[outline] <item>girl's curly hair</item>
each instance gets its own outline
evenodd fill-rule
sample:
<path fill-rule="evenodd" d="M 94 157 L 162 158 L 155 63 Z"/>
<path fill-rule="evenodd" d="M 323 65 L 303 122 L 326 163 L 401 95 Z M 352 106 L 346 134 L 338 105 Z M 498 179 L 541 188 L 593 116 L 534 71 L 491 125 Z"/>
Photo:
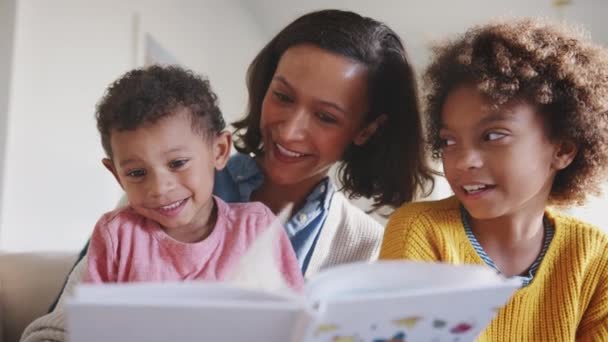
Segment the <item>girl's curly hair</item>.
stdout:
<path fill-rule="evenodd" d="M 538 107 L 547 119 L 552 139 L 573 141 L 579 148 L 573 162 L 565 169 L 558 172 L 550 193 L 550 203 L 559 205 L 583 204 L 589 193 L 599 194 L 599 186 L 608 171 L 608 55 L 606 49 L 594 44 L 578 30 L 571 27 L 554 25 L 542 19 L 528 18 L 497 23 L 472 28 L 459 38 L 435 49 L 435 58 L 424 75 L 426 95 L 425 101 L 428 136 L 434 158 L 441 158 L 441 142 L 439 135 L 442 108 L 448 94 L 454 88 L 465 83 L 474 84 L 478 90 L 493 106 L 498 107 L 515 98 L 521 98 Z"/>

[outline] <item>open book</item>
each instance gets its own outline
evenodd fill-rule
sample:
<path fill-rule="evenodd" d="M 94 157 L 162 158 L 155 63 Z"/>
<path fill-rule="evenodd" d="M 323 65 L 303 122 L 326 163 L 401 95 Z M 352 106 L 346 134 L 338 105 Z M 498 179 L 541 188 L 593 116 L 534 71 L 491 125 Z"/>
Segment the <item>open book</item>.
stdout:
<path fill-rule="evenodd" d="M 69 341 L 74 342 L 120 341 L 139 342 L 172 341 L 186 342 L 197 341 L 330 342 L 473 341 L 521 284 L 517 281 L 505 279 L 483 266 L 394 261 L 370 264 L 359 263 L 340 266 L 321 272 L 308 281 L 303 294 L 247 288 L 227 283 L 137 283 L 117 285 L 81 285 L 67 305 Z"/>
<path fill-rule="evenodd" d="M 459 342 L 472 341 L 487 325 L 520 285 L 519 281 L 504 279 L 489 268 L 482 266 L 396 261 L 342 265 L 320 272 L 307 281 L 303 295 L 290 292 L 277 266 L 271 249 L 283 227 L 281 223 L 289 216 L 285 211 L 250 247 L 232 273 L 224 282 L 150 283 L 79 285 L 73 298 L 69 298 L 66 305 L 69 342 L 168 342 L 223 342 L 227 341 L 282 342 L 365 342 L 444 341 Z"/>

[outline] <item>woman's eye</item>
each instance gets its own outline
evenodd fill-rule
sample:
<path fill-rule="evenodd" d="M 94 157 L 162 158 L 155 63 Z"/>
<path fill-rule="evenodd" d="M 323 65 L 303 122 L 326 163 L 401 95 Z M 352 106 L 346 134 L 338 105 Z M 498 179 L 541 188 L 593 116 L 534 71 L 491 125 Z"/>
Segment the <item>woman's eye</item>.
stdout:
<path fill-rule="evenodd" d="M 497 132 L 490 132 L 485 135 L 485 140 L 490 141 L 492 141 L 500 139 L 506 136 L 506 134 Z"/>
<path fill-rule="evenodd" d="M 130 170 L 127 174 L 128 177 L 139 178 L 140 178 L 146 175 L 146 171 L 143 169 L 133 169 L 135 170 Z"/>
<path fill-rule="evenodd" d="M 184 166 L 188 161 L 187 159 L 181 159 L 179 160 L 172 161 L 169 163 L 169 167 L 172 169 L 178 169 Z"/>
<path fill-rule="evenodd" d="M 280 101 L 283 102 L 292 102 L 292 100 L 290 97 L 283 93 L 277 91 L 273 91 L 274 96 Z"/>

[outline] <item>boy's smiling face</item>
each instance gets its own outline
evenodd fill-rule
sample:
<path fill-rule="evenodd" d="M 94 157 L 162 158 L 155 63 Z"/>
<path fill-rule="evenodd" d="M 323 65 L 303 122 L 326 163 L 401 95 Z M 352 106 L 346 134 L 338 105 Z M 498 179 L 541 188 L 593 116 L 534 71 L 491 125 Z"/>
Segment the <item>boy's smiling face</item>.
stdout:
<path fill-rule="evenodd" d="M 130 204 L 136 212 L 159 223 L 169 235 L 180 241 L 190 242 L 202 239 L 210 228 L 207 223 L 214 206 L 212 195 L 215 169 L 220 169 L 224 167 L 230 151 L 230 138 L 228 132 L 213 136 L 206 136 L 193 130 L 190 114 L 185 110 L 178 111 L 153 123 L 147 124 L 134 130 L 120 131 L 113 131 L 111 135 L 112 160 L 104 159 L 104 164 L 114 175 L 126 193 Z"/>
<path fill-rule="evenodd" d="M 528 210 L 533 209 L 543 210 L 546 205 L 556 173 L 570 164 L 575 154 L 575 149 L 564 149 L 562 145 L 551 141 L 543 116 L 536 108 L 525 101 L 511 101 L 495 111 L 473 86 L 463 85 L 453 89 L 448 95 L 444 103 L 442 111 L 440 137 L 443 142 L 442 160 L 446 177 L 453 191 L 473 217 L 477 219 L 490 219 L 512 214 L 524 209 Z"/>

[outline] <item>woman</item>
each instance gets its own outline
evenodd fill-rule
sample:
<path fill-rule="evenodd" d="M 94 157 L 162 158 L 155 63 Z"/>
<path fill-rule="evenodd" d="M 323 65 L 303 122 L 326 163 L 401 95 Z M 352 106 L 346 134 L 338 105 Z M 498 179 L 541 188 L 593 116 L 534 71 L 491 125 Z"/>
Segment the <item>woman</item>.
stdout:
<path fill-rule="evenodd" d="M 236 129 L 235 146 L 240 153 L 233 156 L 225 169 L 217 174 L 214 194 L 229 202 L 260 201 L 276 213 L 288 204 L 293 205 L 292 214 L 285 227 L 298 258 L 303 274 L 308 277 L 324 268 L 347 262 L 374 260 L 378 254 L 383 232 L 381 225 L 349 202 L 329 177 L 330 168 L 340 162 L 338 174 L 344 193 L 351 198 L 363 196 L 373 199 L 374 210 L 384 206 L 395 207 L 431 190 L 433 183 L 424 153 L 415 78 L 401 41 L 395 32 L 382 23 L 348 11 L 324 10 L 304 15 L 287 26 L 264 47 L 249 66 L 247 77 L 249 100 L 246 116 L 233 124 Z M 22 341 L 63 340 L 63 309 L 58 309 L 32 323 L 23 334 Z M 69 276 L 64 293 L 69 293 L 82 274 L 84 264 L 81 260 Z"/>

